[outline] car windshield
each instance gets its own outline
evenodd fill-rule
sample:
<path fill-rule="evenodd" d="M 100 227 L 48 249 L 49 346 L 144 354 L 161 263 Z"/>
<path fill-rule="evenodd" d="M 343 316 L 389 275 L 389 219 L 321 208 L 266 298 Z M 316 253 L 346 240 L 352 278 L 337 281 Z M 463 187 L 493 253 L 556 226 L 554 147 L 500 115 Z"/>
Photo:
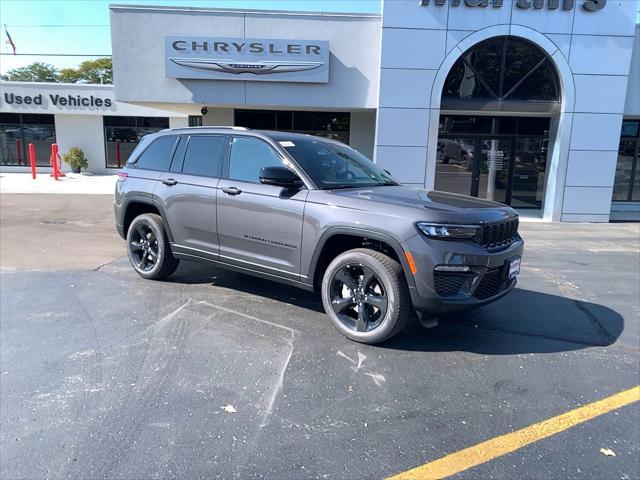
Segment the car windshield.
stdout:
<path fill-rule="evenodd" d="M 348 146 L 320 139 L 296 139 L 289 140 L 281 139 L 279 143 L 295 160 L 320 189 L 330 189 L 381 186 L 386 185 L 399 185 L 387 172 L 376 167 L 374 163 L 362 154 Z"/>

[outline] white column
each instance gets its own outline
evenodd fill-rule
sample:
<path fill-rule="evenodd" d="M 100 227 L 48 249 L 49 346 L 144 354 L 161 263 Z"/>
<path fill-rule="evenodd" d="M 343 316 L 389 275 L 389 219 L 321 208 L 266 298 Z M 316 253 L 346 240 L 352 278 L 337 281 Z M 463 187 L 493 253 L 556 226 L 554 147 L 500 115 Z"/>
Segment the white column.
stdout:
<path fill-rule="evenodd" d="M 78 147 L 82 149 L 89 163 L 88 172 L 98 174 L 116 174 L 115 170 L 106 168 L 105 153 L 105 142 L 103 124 L 103 117 L 95 115 L 80 115 L 56 114 L 54 118 L 56 133 L 56 139 L 61 156 L 73 147 Z M 70 171 L 67 165 L 63 163 L 63 171 Z"/>

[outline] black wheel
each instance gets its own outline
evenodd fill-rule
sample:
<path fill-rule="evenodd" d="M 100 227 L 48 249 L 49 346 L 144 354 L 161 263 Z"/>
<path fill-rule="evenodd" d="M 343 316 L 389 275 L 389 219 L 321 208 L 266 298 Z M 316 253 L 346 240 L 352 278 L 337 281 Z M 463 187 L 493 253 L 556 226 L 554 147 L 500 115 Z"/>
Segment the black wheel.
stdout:
<path fill-rule="evenodd" d="M 127 237 L 127 246 L 128 256 L 133 267 L 138 274 L 147 279 L 162 279 L 172 274 L 178 266 L 179 260 L 173 257 L 165 230 L 160 216 L 156 214 L 142 214 L 133 220 L 128 230 Z"/>
<path fill-rule="evenodd" d="M 398 333 L 405 325 L 412 309 L 408 288 L 401 266 L 396 261 L 381 253 L 370 249 L 354 249 L 341 254 L 330 263 L 324 275 L 322 285 L 322 298 L 325 311 L 339 331 L 352 340 L 363 343 L 373 344 L 381 342 Z"/>

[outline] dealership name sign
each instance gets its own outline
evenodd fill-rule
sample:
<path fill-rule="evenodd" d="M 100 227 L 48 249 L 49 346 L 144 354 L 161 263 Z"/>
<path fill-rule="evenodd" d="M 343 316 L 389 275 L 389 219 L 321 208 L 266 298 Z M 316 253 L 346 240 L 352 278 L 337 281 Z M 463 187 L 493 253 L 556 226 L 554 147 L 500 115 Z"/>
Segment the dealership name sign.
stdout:
<path fill-rule="evenodd" d="M 112 100 L 108 98 L 102 98 L 91 95 L 87 96 L 75 95 L 68 95 L 50 94 L 45 97 L 42 93 L 31 95 L 19 95 L 12 93 L 4 92 L 4 100 L 6 104 L 19 106 L 24 105 L 46 106 L 47 99 L 51 102 L 53 106 L 60 107 L 104 107 L 108 108 L 112 106 Z"/>
<path fill-rule="evenodd" d="M 594 11 L 601 10 L 605 5 L 607 0 L 514 0 L 515 6 L 521 9 L 541 9 L 546 8 L 552 10 L 560 8 L 564 10 L 570 10 L 575 9 L 576 1 L 580 1 L 584 9 L 588 11 Z M 474 7 L 502 7 L 504 0 L 420 0 L 420 5 L 426 6 L 431 3 L 442 6 L 448 2 L 451 6 L 460 6 L 462 2 L 465 6 Z"/>
<path fill-rule="evenodd" d="M 164 43 L 166 77 L 184 79 L 208 79 L 231 80 L 327 83 L 329 71 L 329 45 L 327 41 L 292 40 L 247 38 L 231 38 L 179 36 L 165 36 Z"/>

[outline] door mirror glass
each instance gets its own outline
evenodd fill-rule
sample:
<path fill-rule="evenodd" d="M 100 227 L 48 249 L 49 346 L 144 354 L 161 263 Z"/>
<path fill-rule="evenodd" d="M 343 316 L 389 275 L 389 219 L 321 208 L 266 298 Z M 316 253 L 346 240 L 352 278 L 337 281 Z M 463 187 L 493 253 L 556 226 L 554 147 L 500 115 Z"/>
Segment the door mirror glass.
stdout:
<path fill-rule="evenodd" d="M 292 171 L 288 168 L 283 166 L 270 166 L 261 168 L 260 175 L 260 181 L 262 184 L 278 186 L 288 188 L 301 186 L 303 183 L 296 173 Z"/>

